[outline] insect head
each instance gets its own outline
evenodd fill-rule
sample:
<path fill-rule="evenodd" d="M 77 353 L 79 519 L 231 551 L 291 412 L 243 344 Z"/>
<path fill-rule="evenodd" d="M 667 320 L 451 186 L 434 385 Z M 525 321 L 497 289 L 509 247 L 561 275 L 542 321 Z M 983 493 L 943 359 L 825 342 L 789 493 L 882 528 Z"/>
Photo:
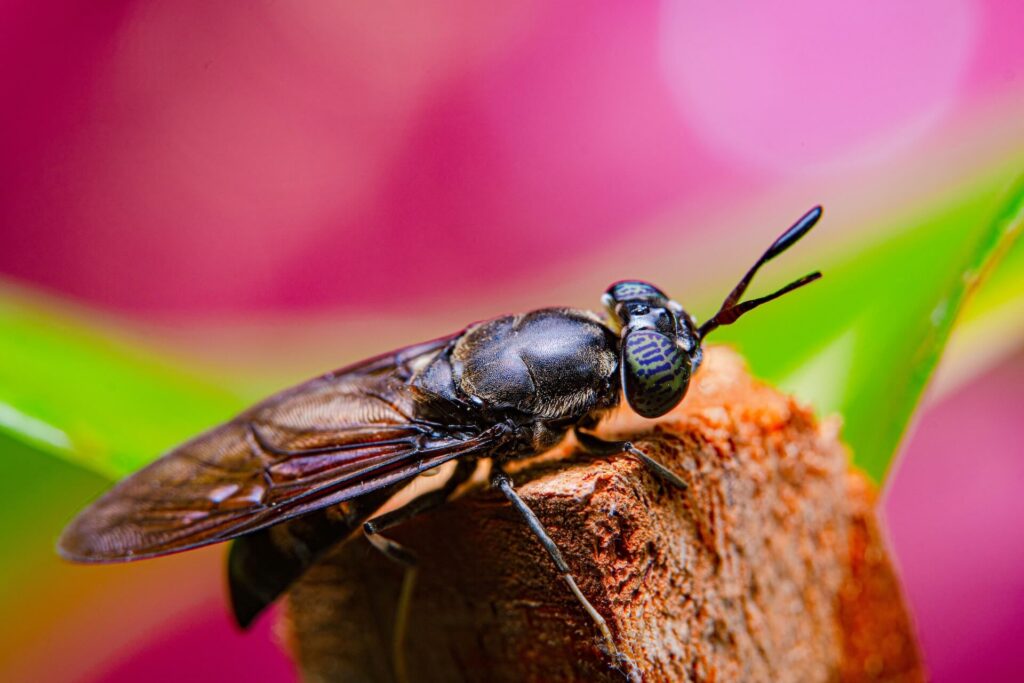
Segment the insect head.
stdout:
<path fill-rule="evenodd" d="M 680 403 L 687 391 L 691 377 L 701 363 L 703 338 L 715 328 L 735 322 L 739 317 L 760 305 L 819 278 L 821 273 L 812 273 L 767 296 L 740 303 L 740 298 L 762 265 L 787 249 L 811 229 L 821 216 L 822 207 L 814 207 L 773 243 L 730 293 L 716 314 L 699 328 L 695 327 L 694 319 L 677 303 L 652 284 L 636 280 L 625 280 L 614 283 L 602 297 L 613 328 L 620 333 L 620 370 L 622 386 L 627 402 L 636 413 L 648 419 L 664 415 Z"/>

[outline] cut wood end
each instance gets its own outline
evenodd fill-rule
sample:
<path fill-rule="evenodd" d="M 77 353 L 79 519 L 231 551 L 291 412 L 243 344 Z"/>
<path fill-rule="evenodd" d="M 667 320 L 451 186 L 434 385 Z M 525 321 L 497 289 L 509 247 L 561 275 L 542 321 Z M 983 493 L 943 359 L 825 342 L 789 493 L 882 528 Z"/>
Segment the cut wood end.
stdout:
<path fill-rule="evenodd" d="M 645 681 L 919 681 L 924 677 L 908 613 L 874 518 L 874 490 L 862 475 L 851 470 L 834 421 L 818 422 L 806 406 L 750 378 L 737 354 L 713 346 L 681 407 L 656 423 L 623 414 L 607 426 L 606 434 L 629 439 L 683 477 L 687 490 L 668 489 L 634 459 L 543 456 L 514 472 L 519 494 L 534 509 L 565 556 L 584 594 L 608 621 L 620 650 L 636 664 Z M 538 543 L 499 494 L 478 486 L 447 506 L 409 522 L 388 535 L 419 553 L 420 567 L 405 648 L 411 681 L 575 681 L 624 680 L 601 647 L 601 638 Z M 282 629 L 306 681 L 392 681 L 391 637 L 402 571 L 359 540 L 339 547 L 292 589 Z"/>

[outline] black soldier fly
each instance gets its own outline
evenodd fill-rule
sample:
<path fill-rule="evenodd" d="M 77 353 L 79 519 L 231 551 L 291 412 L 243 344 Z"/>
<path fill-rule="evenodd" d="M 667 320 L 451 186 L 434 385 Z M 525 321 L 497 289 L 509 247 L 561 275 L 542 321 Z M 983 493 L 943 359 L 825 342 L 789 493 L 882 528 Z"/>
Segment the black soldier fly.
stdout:
<path fill-rule="evenodd" d="M 505 495 L 552 558 L 569 589 L 596 625 L 611 656 L 618 654 L 609 626 L 578 587 L 565 560 L 537 517 L 518 495 L 503 463 L 539 454 L 555 446 L 572 430 L 583 450 L 596 454 L 625 454 L 639 459 L 667 483 L 684 488 L 682 478 L 628 442 L 604 441 L 593 432 L 602 418 L 624 398 L 632 410 L 647 419 L 662 416 L 679 404 L 702 360 L 702 345 L 709 333 L 763 304 L 821 277 L 816 271 L 764 297 L 739 301 L 759 268 L 797 242 L 820 218 L 822 209 L 816 206 L 782 234 L 739 281 L 715 315 L 699 326 L 680 305 L 650 283 L 632 280 L 613 283 L 603 296 L 605 315 L 566 308 L 548 308 L 478 322 L 448 337 L 410 346 L 334 371 L 276 395 L 177 448 L 114 487 L 75 518 L 59 540 L 59 553 L 78 562 L 114 562 L 149 558 L 236 538 L 228 558 L 231 599 L 236 620 L 245 627 L 330 548 L 361 527 L 373 545 L 412 571 L 416 555 L 381 535 L 388 529 L 443 502 L 472 475 L 479 458 L 491 459 L 491 484 Z M 376 514 L 386 501 L 412 479 L 450 461 L 457 462 L 452 476 L 439 488 L 386 513 Z"/>

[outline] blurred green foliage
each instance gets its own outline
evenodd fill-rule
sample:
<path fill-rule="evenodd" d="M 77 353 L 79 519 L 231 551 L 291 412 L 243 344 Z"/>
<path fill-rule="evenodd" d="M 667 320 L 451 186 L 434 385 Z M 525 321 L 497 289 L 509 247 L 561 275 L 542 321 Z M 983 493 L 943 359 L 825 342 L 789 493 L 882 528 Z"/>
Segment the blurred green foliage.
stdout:
<path fill-rule="evenodd" d="M 153 355 L 115 339 L 45 305 L 33 297 L 8 286 L 0 291 L 0 431 L 41 451 L 72 460 L 114 479 L 143 465 L 160 452 L 200 430 L 235 413 L 245 403 L 239 396 Z"/>
<path fill-rule="evenodd" d="M 0 479 L 0 498 L 3 502 L 3 513 L 0 518 L 0 611 L 4 611 L 23 594 L 25 586 L 41 579 L 38 572 L 53 565 L 55 534 L 75 513 L 109 486 L 109 478 L 83 467 L 71 466 L 66 462 L 42 453 L 31 445 L 0 433 L 0 452 L 3 464 L 3 475 Z"/>
<path fill-rule="evenodd" d="M 878 482 L 884 476 L 969 294 L 1005 255 L 1004 266 L 986 286 L 986 305 L 993 309 L 1024 290 L 1024 242 L 1017 240 L 1024 220 L 1024 179 L 1007 188 L 1004 182 L 989 182 L 931 208 L 928 213 L 908 223 L 878 233 L 883 238 L 821 263 L 824 279 L 772 305 L 771 315 L 760 311 L 722 334 L 715 341 L 727 340 L 740 348 L 756 374 L 809 401 L 823 414 L 839 414 L 844 422 L 843 438 L 851 446 L 855 462 Z"/>

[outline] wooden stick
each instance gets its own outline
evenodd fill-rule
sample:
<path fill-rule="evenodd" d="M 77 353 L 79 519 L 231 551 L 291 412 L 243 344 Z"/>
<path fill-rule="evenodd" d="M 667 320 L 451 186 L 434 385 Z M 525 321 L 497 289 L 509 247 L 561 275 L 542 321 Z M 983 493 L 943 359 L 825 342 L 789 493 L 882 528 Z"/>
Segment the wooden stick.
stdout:
<path fill-rule="evenodd" d="M 608 623 L 621 652 L 637 665 L 644 681 L 919 681 L 923 674 L 909 618 L 873 516 L 873 488 L 858 474 L 850 471 L 835 419 L 819 423 L 808 408 L 751 379 L 734 353 L 713 347 L 681 408 L 656 423 L 624 417 L 602 433 L 609 438 L 628 439 L 679 474 L 688 483 L 685 492 L 665 485 L 632 457 L 574 458 L 571 444 L 514 473 L 517 490 L 558 544 L 582 591 Z M 481 485 L 456 501 L 388 532 L 419 555 L 420 571 L 409 617 L 406 657 L 410 681 L 623 681 L 592 621 L 569 592 L 546 553 L 502 495 Z M 401 588 L 402 572 L 360 540 L 341 546 L 294 587 L 282 629 L 306 681 L 393 681 L 390 657 L 394 610 Z"/>

